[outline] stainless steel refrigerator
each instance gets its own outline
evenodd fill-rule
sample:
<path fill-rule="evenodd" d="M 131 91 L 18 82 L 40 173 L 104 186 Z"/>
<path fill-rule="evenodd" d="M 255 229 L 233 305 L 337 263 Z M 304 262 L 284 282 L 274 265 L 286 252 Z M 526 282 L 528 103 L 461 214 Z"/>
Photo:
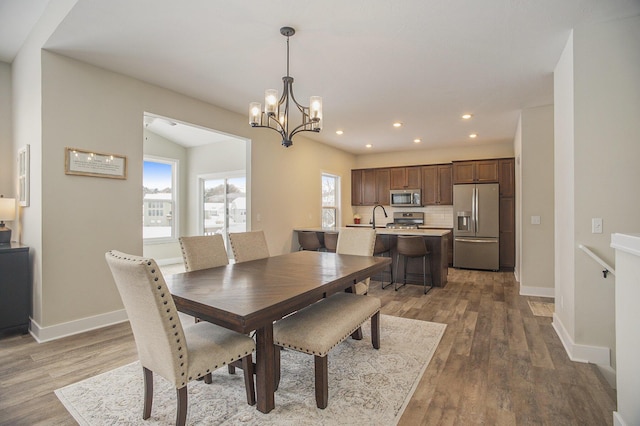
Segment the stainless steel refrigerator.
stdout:
<path fill-rule="evenodd" d="M 454 258 L 453 267 L 460 268 L 491 270 L 499 270 L 499 184 L 456 184 L 454 188 Z"/>

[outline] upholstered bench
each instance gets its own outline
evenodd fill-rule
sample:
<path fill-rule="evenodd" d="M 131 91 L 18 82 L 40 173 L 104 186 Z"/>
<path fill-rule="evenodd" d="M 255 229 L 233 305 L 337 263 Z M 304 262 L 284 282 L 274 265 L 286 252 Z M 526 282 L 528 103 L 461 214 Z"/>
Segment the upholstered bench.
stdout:
<path fill-rule="evenodd" d="M 381 304 L 379 299 L 369 296 L 357 295 L 350 293 L 337 293 L 295 313 L 279 321 L 274 324 L 274 344 L 279 347 L 291 349 L 313 355 L 315 363 L 315 389 L 317 408 L 326 408 L 328 401 L 328 364 L 327 355 L 330 350 L 359 330 L 365 321 L 371 318 L 371 330 L 372 344 L 375 349 L 380 348 L 380 333 L 379 316 Z M 276 355 L 276 380 L 279 381 L 279 349 Z"/>

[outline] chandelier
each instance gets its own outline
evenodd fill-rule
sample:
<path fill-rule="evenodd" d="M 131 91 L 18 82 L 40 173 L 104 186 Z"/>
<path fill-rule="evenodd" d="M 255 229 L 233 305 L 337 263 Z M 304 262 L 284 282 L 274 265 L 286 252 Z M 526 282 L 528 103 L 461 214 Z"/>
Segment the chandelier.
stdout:
<path fill-rule="evenodd" d="M 289 74 L 289 38 L 295 34 L 295 29 L 290 27 L 282 27 L 279 32 L 287 38 L 287 75 L 282 78 L 284 86 L 282 95 L 278 100 L 278 91 L 274 89 L 265 90 L 265 106 L 263 112 L 260 102 L 250 102 L 249 113 L 249 122 L 252 127 L 264 127 L 277 131 L 282 137 L 282 145 L 288 147 L 293 144 L 292 140 L 293 136 L 302 131 L 320 132 L 322 121 L 322 98 L 318 96 L 311 96 L 309 107 L 302 106 L 295 98 L 293 92 L 293 85 L 294 79 Z M 290 129 L 290 113 L 296 109 L 300 112 L 302 117 L 302 123 Z"/>

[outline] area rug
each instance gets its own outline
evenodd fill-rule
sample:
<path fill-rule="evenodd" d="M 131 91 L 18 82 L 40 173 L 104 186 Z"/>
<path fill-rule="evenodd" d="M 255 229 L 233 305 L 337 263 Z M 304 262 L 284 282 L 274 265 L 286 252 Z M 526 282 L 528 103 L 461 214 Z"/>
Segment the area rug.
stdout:
<path fill-rule="evenodd" d="M 188 383 L 188 425 L 391 425 L 396 424 L 430 361 L 447 325 L 381 315 L 381 347 L 378 351 L 371 347 L 369 322 L 363 326 L 364 340 L 348 339 L 329 353 L 329 405 L 323 410 L 316 408 L 314 388 L 314 364 L 312 356 L 289 350 L 282 350 L 282 378 L 275 396 L 275 409 L 266 415 L 258 411 L 254 406 L 247 406 L 242 371 L 232 376 L 223 368 L 213 374 L 213 384 L 209 385 L 199 381 Z M 56 390 L 56 395 L 80 425 L 166 425 L 175 423 L 176 391 L 161 377 L 154 375 L 154 396 L 151 418 L 146 421 L 142 420 L 143 386 L 141 366 L 136 362 Z"/>
<path fill-rule="evenodd" d="M 555 306 L 553 302 L 547 302 L 527 301 L 534 316 L 553 317 Z"/>

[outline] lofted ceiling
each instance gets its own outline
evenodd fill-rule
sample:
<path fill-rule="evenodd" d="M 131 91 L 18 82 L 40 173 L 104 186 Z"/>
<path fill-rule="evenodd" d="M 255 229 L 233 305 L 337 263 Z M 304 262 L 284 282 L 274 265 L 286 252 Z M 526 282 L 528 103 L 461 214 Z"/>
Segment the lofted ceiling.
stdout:
<path fill-rule="evenodd" d="M 278 32 L 281 26 L 293 26 L 297 33 L 290 39 L 291 60 L 290 75 L 295 78 L 294 94 L 306 106 L 310 95 L 323 96 L 323 132 L 306 136 L 356 154 L 361 153 L 448 147 L 472 144 L 511 143 L 521 109 L 553 103 L 553 71 L 572 29 L 582 24 L 640 14 L 639 0 L 348 0 L 301 1 L 297 0 L 243 1 L 195 0 L 180 2 L 169 0 L 79 0 L 43 47 L 58 53 L 180 92 L 247 116 L 249 101 L 263 102 L 265 88 L 283 89 L 281 79 L 286 73 L 286 39 Z M 25 28 L 0 30 L 0 59 L 11 62 Z M 27 8 L 38 17 L 47 0 L 0 0 L 0 29 L 7 20 L 6 11 Z M 474 115 L 468 121 L 460 118 L 465 112 Z M 404 124 L 399 129 L 391 126 L 396 120 Z M 253 129 L 257 134 L 271 130 Z"/>

